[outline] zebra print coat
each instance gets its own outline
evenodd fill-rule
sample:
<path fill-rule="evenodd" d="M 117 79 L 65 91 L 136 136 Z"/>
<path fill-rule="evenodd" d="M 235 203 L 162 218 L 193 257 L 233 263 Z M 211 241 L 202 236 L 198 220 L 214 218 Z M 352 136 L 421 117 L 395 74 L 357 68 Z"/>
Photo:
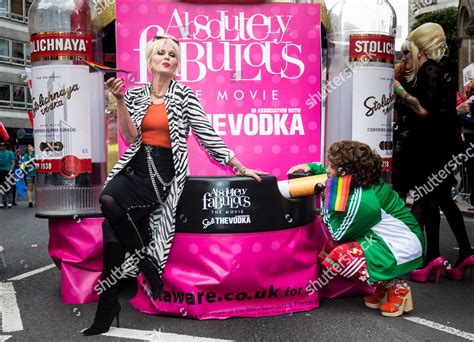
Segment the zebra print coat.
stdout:
<path fill-rule="evenodd" d="M 222 165 L 227 165 L 235 154 L 230 150 L 216 133 L 210 123 L 192 89 L 187 86 L 172 80 L 164 97 L 168 118 L 175 173 L 175 177 L 168 196 L 164 204 L 155 210 L 150 216 L 150 230 L 152 234 L 152 239 L 147 253 L 153 257 L 162 274 L 165 266 L 175 231 L 175 217 L 177 205 L 183 190 L 187 176 L 189 173 L 187 139 L 191 128 L 201 144 L 207 151 L 211 157 Z M 148 108 L 152 103 L 148 86 L 136 86 L 128 89 L 125 94 L 125 102 L 133 122 L 137 129 L 138 135 L 136 140 L 125 152 L 111 171 L 107 178 L 104 186 L 123 169 L 141 147 L 142 141 L 141 124 Z"/>

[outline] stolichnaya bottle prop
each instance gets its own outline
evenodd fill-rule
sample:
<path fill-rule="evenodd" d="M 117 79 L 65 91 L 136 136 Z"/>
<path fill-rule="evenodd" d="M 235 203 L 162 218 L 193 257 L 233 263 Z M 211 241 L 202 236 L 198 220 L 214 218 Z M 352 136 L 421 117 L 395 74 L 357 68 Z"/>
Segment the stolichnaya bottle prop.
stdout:
<path fill-rule="evenodd" d="M 37 216 L 44 217 L 71 216 L 92 216 L 100 214 L 98 199 L 105 178 L 106 166 L 105 125 L 103 75 L 84 64 L 83 60 L 101 62 L 101 40 L 97 38 L 100 31 L 96 24 L 94 8 L 85 0 L 36 0 L 31 7 L 29 14 L 29 27 L 31 46 L 32 76 L 32 94 L 37 174 L 36 186 Z"/>
<path fill-rule="evenodd" d="M 327 86 L 322 93 L 322 97 L 327 96 L 326 135 L 326 147 L 339 140 L 357 140 L 368 144 L 383 158 L 385 179 L 390 182 L 391 175 L 392 153 L 392 122 L 394 103 L 393 74 L 396 30 L 396 14 L 388 0 L 342 0 L 332 7 L 329 16 L 331 21 L 328 30 L 328 79 Z"/>

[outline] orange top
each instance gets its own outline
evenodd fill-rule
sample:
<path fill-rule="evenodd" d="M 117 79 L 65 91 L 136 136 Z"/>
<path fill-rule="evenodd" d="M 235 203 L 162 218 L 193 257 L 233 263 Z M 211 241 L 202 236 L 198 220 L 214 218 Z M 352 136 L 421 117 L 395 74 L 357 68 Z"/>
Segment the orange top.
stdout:
<path fill-rule="evenodd" d="M 160 104 L 153 104 L 148 108 L 147 113 L 143 119 L 141 124 L 142 132 L 142 143 L 144 144 L 162 147 L 165 148 L 171 148 L 171 145 L 169 129 L 166 107 L 164 103 Z"/>

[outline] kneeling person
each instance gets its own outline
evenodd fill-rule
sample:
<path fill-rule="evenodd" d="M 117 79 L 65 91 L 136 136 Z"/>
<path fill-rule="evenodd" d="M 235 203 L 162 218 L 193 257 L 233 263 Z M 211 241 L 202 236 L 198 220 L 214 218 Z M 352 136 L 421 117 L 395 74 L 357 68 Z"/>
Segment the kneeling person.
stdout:
<path fill-rule="evenodd" d="M 376 286 L 376 294 L 363 298 L 367 307 L 379 309 L 384 316 L 395 317 L 413 309 L 411 290 L 406 283 L 398 277 L 420 267 L 423 258 L 424 238 L 421 230 L 416 220 L 396 193 L 381 179 L 382 169 L 382 160 L 368 145 L 353 141 L 342 141 L 333 144 L 329 149 L 328 160 L 329 164 L 326 170 L 321 163 L 299 164 L 289 169 L 288 174 L 300 170 L 317 174 L 328 173 L 328 185 L 324 193 L 324 205 L 322 209 L 323 220 L 332 236 L 326 243 L 320 255 L 323 267 L 332 270 L 339 275 L 354 281 Z M 339 191 L 338 206 L 331 205 L 337 192 L 337 186 L 345 183 L 348 187 L 346 196 L 342 196 L 344 188 Z M 339 205 L 345 203 L 344 209 Z"/>

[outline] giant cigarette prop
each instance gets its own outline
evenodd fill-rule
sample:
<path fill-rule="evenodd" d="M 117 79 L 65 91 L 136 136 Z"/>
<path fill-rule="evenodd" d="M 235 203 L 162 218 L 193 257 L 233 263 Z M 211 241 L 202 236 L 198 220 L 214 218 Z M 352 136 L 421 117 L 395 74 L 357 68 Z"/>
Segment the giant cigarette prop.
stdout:
<path fill-rule="evenodd" d="M 315 194 L 315 187 L 318 183 L 324 185 L 327 178 L 327 174 L 320 174 L 322 175 L 317 175 L 297 178 L 293 179 L 278 181 L 278 187 L 283 196 L 287 198 L 294 198 L 306 196 L 311 196 Z"/>

